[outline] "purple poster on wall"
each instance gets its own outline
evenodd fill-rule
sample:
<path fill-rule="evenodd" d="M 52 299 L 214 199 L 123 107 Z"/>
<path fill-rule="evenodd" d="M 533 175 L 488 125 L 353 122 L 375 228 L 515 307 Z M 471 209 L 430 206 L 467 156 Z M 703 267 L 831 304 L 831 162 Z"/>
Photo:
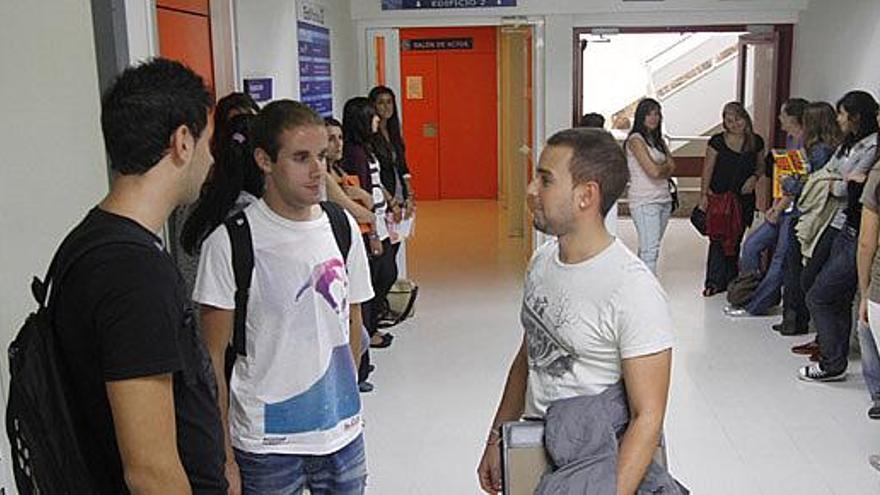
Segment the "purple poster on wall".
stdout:
<path fill-rule="evenodd" d="M 311 107 L 323 117 L 332 116 L 332 84 L 330 50 L 330 34 L 327 28 L 300 21 L 298 25 L 298 42 L 300 89 L 300 101 Z"/>
<path fill-rule="evenodd" d="M 382 10 L 404 10 L 427 9 L 443 9 L 476 8 L 513 7 L 517 5 L 517 0 L 382 0 Z"/>

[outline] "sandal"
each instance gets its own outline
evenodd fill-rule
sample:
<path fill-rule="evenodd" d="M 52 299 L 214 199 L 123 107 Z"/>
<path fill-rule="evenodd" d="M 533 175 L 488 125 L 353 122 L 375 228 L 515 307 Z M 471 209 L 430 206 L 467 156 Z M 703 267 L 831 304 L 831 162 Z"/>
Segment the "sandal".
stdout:
<path fill-rule="evenodd" d="M 709 286 L 704 288 L 702 292 L 703 297 L 710 297 L 722 292 L 722 290 L 714 287 Z"/>

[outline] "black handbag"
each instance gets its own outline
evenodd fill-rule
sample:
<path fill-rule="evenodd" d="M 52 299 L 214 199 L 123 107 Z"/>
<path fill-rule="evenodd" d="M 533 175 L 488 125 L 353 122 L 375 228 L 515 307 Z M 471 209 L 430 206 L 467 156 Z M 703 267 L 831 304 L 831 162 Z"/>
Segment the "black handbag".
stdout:
<path fill-rule="evenodd" d="M 699 208 L 699 206 L 695 206 L 692 211 L 690 215 L 690 221 L 693 226 L 701 235 L 705 236 L 707 235 L 706 220 L 706 212 Z"/>
<path fill-rule="evenodd" d="M 672 201 L 671 206 L 671 212 L 675 212 L 679 208 L 680 204 L 679 200 L 678 189 L 676 182 L 672 178 L 668 178 L 667 181 L 668 187 Z"/>

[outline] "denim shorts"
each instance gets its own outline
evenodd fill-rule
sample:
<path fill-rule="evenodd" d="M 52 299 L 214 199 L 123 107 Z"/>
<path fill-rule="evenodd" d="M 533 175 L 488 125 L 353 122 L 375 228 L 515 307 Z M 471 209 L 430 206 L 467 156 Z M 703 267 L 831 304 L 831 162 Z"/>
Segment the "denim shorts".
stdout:
<path fill-rule="evenodd" d="M 315 495 L 360 495 L 364 493 L 367 474 L 363 434 L 344 448 L 332 454 L 320 456 L 281 454 L 256 454 L 235 450 L 235 457 L 241 474 L 243 495 L 300 495 L 306 487 Z"/>

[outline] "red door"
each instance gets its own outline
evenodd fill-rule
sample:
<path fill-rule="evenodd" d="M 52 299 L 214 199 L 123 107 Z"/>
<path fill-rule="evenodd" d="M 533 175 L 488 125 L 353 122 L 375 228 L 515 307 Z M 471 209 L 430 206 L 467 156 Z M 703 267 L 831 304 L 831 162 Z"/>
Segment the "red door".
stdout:
<path fill-rule="evenodd" d="M 403 129 L 407 150 L 407 161 L 412 174 L 413 187 L 419 199 L 435 200 L 440 198 L 439 142 L 438 132 L 437 61 L 435 54 L 405 56 L 402 61 L 402 72 L 404 76 L 402 80 Z"/>
<path fill-rule="evenodd" d="M 497 153 L 497 87 L 496 28 L 492 27 L 472 28 L 418 28 L 401 30 L 402 52 L 402 101 L 405 138 L 408 146 L 407 157 L 412 169 L 414 186 L 420 199 L 497 199 L 498 174 Z M 422 50 L 405 49 L 414 40 L 468 40 L 469 48 Z"/>

